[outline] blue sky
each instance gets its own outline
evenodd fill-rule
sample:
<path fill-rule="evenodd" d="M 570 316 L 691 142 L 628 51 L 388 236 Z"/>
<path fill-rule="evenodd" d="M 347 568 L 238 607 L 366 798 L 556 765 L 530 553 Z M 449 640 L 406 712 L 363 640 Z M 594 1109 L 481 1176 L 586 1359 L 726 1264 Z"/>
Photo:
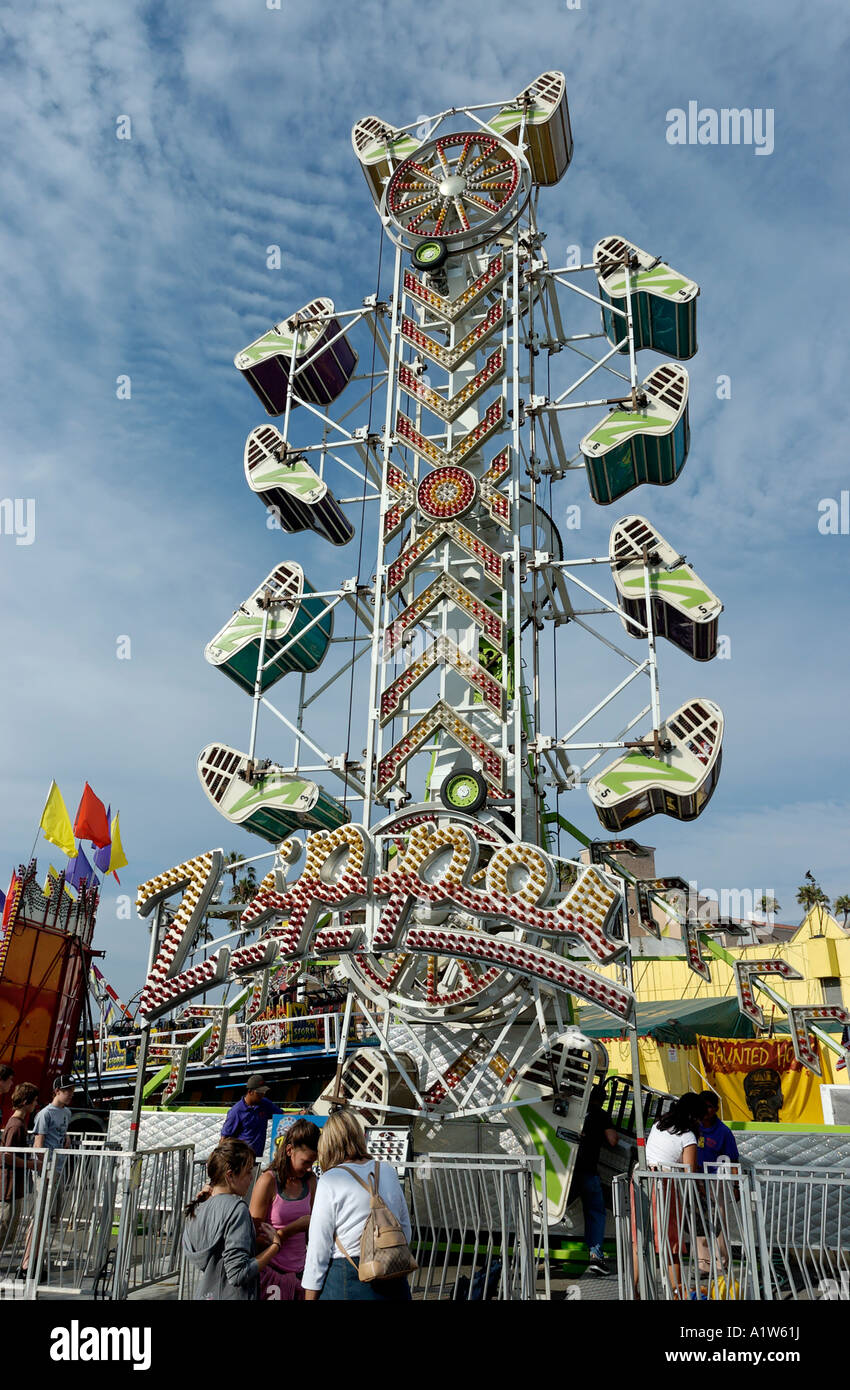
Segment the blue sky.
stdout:
<path fill-rule="evenodd" d="M 203 662 L 203 645 L 281 557 L 341 578 L 357 570 L 357 541 L 343 551 L 269 530 L 241 475 L 244 437 L 264 416 L 231 364 L 234 352 L 317 293 L 351 308 L 374 289 L 379 224 L 348 139 L 354 120 L 372 112 L 400 124 L 453 104 L 507 98 L 548 66 L 565 70 L 577 153 L 564 181 L 541 196 L 540 217 L 553 263 L 569 243 L 589 254 L 597 237 L 617 230 L 699 281 L 699 353 L 690 368 L 692 445 L 688 465 L 674 489 L 638 489 L 618 508 L 593 508 L 579 474 L 557 486 L 555 508 L 582 503 L 581 552 L 603 554 L 615 513 L 646 512 L 726 603 L 720 631 L 731 639 L 731 659 L 700 667 L 662 643 L 662 707 L 701 693 L 718 701 L 728 718 L 723 775 L 711 806 L 696 824 L 644 821 L 638 836 L 657 847 L 657 868 L 712 886 L 773 890 L 787 922 L 799 919 L 793 890 L 810 868 L 831 895 L 849 891 L 847 764 L 847 579 L 850 536 L 820 534 L 818 502 L 850 488 L 840 293 L 846 286 L 848 11 L 838 3 L 741 5 L 546 1 L 532 9 L 496 1 L 336 4 L 209 0 L 202 6 L 75 0 L 74 5 L 37 4 L 7 16 L 0 113 L 7 136 L 0 252 L 4 307 L 2 497 L 35 498 L 36 537 L 30 546 L 0 534 L 0 573 L 4 586 L 1 859 L 10 867 L 28 856 L 50 778 L 56 777 L 73 814 L 84 778 L 122 814 L 127 892 L 148 876 L 214 844 L 260 852 L 266 845 L 227 827 L 205 800 L 194 772 L 197 753 L 210 740 L 247 744 L 246 698 Z M 751 147 L 670 146 L 665 113 L 692 100 L 704 107 L 773 108 L 775 151 L 760 158 Z M 107 950 L 106 974 L 126 996 L 140 987 L 148 945 L 145 925 L 116 919 L 115 887 L 105 892 L 95 944 Z M 570 660 L 564 715 L 599 690 L 604 668 Z M 561 808 L 592 834 L 598 824 L 582 791 Z M 268 245 L 281 245 L 282 269 L 266 268 Z M 116 378 L 130 375 L 132 399 L 116 399 Z M 731 377 L 731 400 L 716 399 L 718 375 Z M 127 115 L 133 138 L 116 140 L 116 121 Z M 117 660 L 117 640 L 130 636 L 132 659 Z M 40 866 L 59 853 L 41 843 Z"/>

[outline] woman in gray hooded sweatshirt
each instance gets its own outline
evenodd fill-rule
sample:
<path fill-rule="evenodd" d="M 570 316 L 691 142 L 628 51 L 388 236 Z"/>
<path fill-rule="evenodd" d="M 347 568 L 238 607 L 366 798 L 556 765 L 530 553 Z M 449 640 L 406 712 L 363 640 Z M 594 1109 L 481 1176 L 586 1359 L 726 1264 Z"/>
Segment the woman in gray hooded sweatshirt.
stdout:
<path fill-rule="evenodd" d="M 208 1186 L 187 1206 L 183 1242 L 186 1258 L 202 1273 L 194 1297 L 202 1301 L 225 1300 L 250 1301 L 259 1297 L 259 1272 L 280 1252 L 281 1236 L 264 1222 L 263 1234 L 272 1242 L 255 1258 L 254 1222 L 244 1199 L 251 1186 L 256 1155 L 245 1142 L 226 1138 L 212 1151 L 207 1162 Z"/>

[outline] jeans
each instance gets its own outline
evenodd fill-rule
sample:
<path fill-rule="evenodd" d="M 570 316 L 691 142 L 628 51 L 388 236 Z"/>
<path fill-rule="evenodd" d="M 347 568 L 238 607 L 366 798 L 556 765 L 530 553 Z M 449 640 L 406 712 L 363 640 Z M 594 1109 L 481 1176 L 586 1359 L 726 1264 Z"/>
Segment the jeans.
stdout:
<path fill-rule="evenodd" d="M 606 1213 L 601 1181 L 597 1174 L 579 1174 L 578 1178 L 585 1224 L 584 1239 L 592 1256 L 602 1257 L 606 1222 Z"/>
<path fill-rule="evenodd" d="M 356 1272 L 345 1258 L 331 1258 L 327 1275 L 319 1296 L 320 1300 L 351 1301 L 409 1301 L 411 1296 L 407 1277 L 365 1283 L 360 1281 Z"/>

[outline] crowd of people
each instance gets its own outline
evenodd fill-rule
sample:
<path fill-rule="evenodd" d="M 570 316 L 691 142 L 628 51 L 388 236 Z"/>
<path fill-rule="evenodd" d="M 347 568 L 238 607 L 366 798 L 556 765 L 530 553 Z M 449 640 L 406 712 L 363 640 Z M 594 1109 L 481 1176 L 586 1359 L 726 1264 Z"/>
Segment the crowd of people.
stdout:
<path fill-rule="evenodd" d="M 719 1101 L 714 1091 L 688 1093 L 677 1099 L 655 1123 L 646 1137 L 645 1155 L 647 1167 L 652 1170 L 700 1172 L 724 1160 L 737 1164 L 739 1153 L 733 1133 L 719 1118 Z M 574 1182 L 582 1201 L 584 1216 L 584 1241 L 588 1248 L 587 1274 L 609 1276 L 611 1271 L 604 1257 L 603 1242 L 607 1218 L 598 1166 L 602 1148 L 615 1149 L 620 1138 L 604 1110 L 605 1087 L 597 1084 L 591 1093 L 576 1163 Z M 678 1202 L 670 1200 L 665 1217 L 664 1243 L 669 1252 L 671 1278 L 678 1287 L 681 1238 L 679 1233 L 680 1215 Z M 701 1272 L 708 1272 L 711 1257 L 707 1235 L 697 1238 L 697 1257 Z M 654 1207 L 649 1217 L 655 1230 L 656 1249 L 659 1248 L 658 1215 Z M 725 1259 L 725 1242 L 720 1231 L 715 1242 L 717 1255 Z M 635 1196 L 633 1188 L 631 1195 L 633 1227 Z"/>
<path fill-rule="evenodd" d="M 344 1108 L 330 1115 L 322 1128 L 307 1118 L 296 1119 L 277 1146 L 271 1163 L 256 1177 L 257 1163 L 265 1151 L 269 1121 L 284 1110 L 267 1098 L 268 1087 L 260 1074 L 247 1078 L 244 1097 L 228 1110 L 219 1143 L 208 1158 L 206 1186 L 188 1206 L 183 1245 L 187 1260 L 198 1272 L 195 1297 L 204 1300 L 405 1300 L 411 1297 L 407 1274 L 415 1268 L 408 1247 L 412 1227 L 399 1180 L 393 1167 L 370 1157 L 359 1121 Z M 0 1065 L 0 1097 L 9 1096 L 13 1108 L 0 1137 L 0 1205 L 0 1250 L 16 1232 L 28 1172 L 38 1171 L 39 1159 L 23 1153 L 31 1131 L 33 1151 L 61 1149 L 65 1144 L 74 1093 L 73 1077 L 57 1076 L 49 1103 L 40 1108 L 38 1087 L 26 1081 L 15 1087 L 13 1068 Z M 655 1172 L 698 1172 L 723 1160 L 735 1165 L 739 1157 L 733 1133 L 719 1118 L 718 1096 L 709 1091 L 683 1095 L 655 1122 L 646 1138 L 646 1165 Z M 582 1202 L 589 1275 L 610 1275 L 603 1248 L 607 1215 L 598 1167 L 602 1150 L 616 1148 L 621 1139 L 605 1110 L 605 1087 L 597 1084 L 591 1093 L 574 1174 L 574 1191 Z M 682 1240 L 678 1202 L 670 1201 L 660 1216 L 653 1197 L 645 1214 L 657 1251 L 666 1250 L 672 1286 L 679 1288 Z M 364 1277 L 360 1259 L 364 1235 L 378 1208 L 385 1231 L 385 1244 L 403 1252 L 388 1276 L 385 1265 L 376 1265 L 380 1277 Z M 696 1254 L 700 1270 L 707 1271 L 713 1259 L 727 1262 L 722 1230 L 698 1236 Z M 31 1242 L 27 1235 L 18 1276 L 26 1277 Z M 631 1193 L 633 1230 L 636 1196 L 633 1184 Z"/>
<path fill-rule="evenodd" d="M 183 1240 L 185 1257 L 198 1273 L 195 1296 L 199 1300 L 249 1301 L 260 1298 L 287 1301 L 408 1301 L 411 1297 L 407 1274 L 416 1268 L 409 1250 L 411 1223 L 398 1177 L 393 1167 L 369 1156 L 362 1127 L 348 1110 L 330 1114 L 321 1129 L 305 1117 L 294 1122 L 277 1145 L 272 1163 L 254 1180 L 255 1163 L 265 1147 L 266 1129 L 272 1110 L 262 1077 L 250 1077 L 245 1098 L 229 1111 L 219 1143 L 207 1162 L 208 1182 L 188 1208 Z M 383 1259 L 371 1248 L 364 1256 L 364 1239 L 376 1229 Z M 313 1172 L 318 1162 L 321 1179 Z"/>

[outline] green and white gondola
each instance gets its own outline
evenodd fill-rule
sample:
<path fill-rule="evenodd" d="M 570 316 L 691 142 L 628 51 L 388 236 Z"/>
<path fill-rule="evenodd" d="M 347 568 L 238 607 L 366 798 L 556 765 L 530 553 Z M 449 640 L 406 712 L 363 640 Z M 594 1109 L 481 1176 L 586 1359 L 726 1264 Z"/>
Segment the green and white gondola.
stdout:
<path fill-rule="evenodd" d="M 588 783 L 588 794 L 602 824 L 610 831 L 620 831 L 656 814 L 664 814 L 680 820 L 692 820 L 702 813 L 711 798 L 719 776 L 722 758 L 723 714 L 716 704 L 700 697 L 686 703 L 661 725 L 659 732 L 662 744 L 667 745 L 657 757 L 651 752 L 652 742 L 648 740 L 647 751 L 634 750 L 621 757 Z"/>
<path fill-rule="evenodd" d="M 639 387 L 637 409 L 623 405 L 614 409 L 582 439 L 579 447 L 584 458 L 591 495 L 597 503 L 608 505 L 641 484 L 666 485 L 676 481 L 687 459 L 690 439 L 688 410 L 689 377 L 686 370 L 677 364 L 665 363 L 654 368 Z"/>
<path fill-rule="evenodd" d="M 591 1090 L 599 1075 L 605 1076 L 608 1058 L 604 1046 L 587 1038 L 576 1028 L 553 1039 L 550 1053 L 534 1059 L 520 1068 L 515 1085 L 509 1089 L 508 1100 L 520 1103 L 506 1110 L 505 1116 L 528 1154 L 545 1158 L 545 1201 L 546 1223 L 553 1226 L 563 1220 L 567 1209 L 580 1140 Z M 540 1180 L 535 1176 L 535 1185 L 540 1191 Z"/>
<path fill-rule="evenodd" d="M 324 659 L 333 631 L 333 611 L 324 599 L 312 596 L 316 592 L 305 578 L 301 565 L 286 561 L 274 569 L 204 649 L 206 660 L 221 670 L 249 694 L 254 692 L 264 620 L 263 597 L 270 596 L 270 601 L 261 689 L 265 691 L 284 675 L 296 671 L 301 673 L 315 670 Z"/>
<path fill-rule="evenodd" d="M 376 206 L 380 206 L 385 184 L 396 167 L 416 152 L 422 141 L 411 133 L 403 132 L 374 116 L 368 116 L 359 120 L 352 129 L 351 137 L 354 150 L 365 176 Z"/>
<path fill-rule="evenodd" d="M 312 301 L 237 354 L 233 362 L 258 396 L 269 415 L 278 416 L 286 410 L 291 378 L 293 395 L 290 399 L 293 408 L 299 404 L 296 396 L 309 403 L 324 408 L 338 398 L 352 377 L 358 360 L 357 354 L 347 341 L 340 322 L 334 315 L 334 305 L 332 299 L 321 297 Z"/>
<path fill-rule="evenodd" d="M 246 755 L 225 745 L 212 744 L 204 748 L 198 758 L 198 775 L 207 796 L 218 811 L 230 822 L 252 832 L 274 844 L 298 830 L 334 829 L 350 821 L 351 813 L 337 800 L 327 795 L 319 785 L 286 772 L 273 764 L 259 766 L 263 769 L 250 782 L 247 778 L 248 759 Z"/>
<path fill-rule="evenodd" d="M 560 181 L 569 165 L 574 151 L 564 73 L 551 70 L 542 74 L 510 103 L 501 109 L 488 123 L 493 132 L 510 143 L 517 144 L 525 120 L 524 135 L 525 153 L 530 166 L 534 182 L 539 185 L 553 185 Z"/>
<path fill-rule="evenodd" d="M 252 431 L 246 442 L 244 454 L 244 470 L 249 487 L 274 514 L 283 530 L 291 533 L 310 528 L 337 546 L 347 544 L 356 533 L 327 484 L 296 450 L 288 449 L 279 431 L 273 425 L 264 425 Z"/>
<path fill-rule="evenodd" d="M 678 359 L 690 359 L 697 351 L 696 320 L 696 302 L 700 287 L 692 280 L 623 238 L 613 235 L 601 239 L 593 249 L 600 297 L 616 309 L 626 312 L 626 289 L 630 289 L 636 350 L 648 348 Z M 613 345 L 626 338 L 626 319 L 608 309 L 602 309 L 603 330 Z M 624 342 L 619 350 L 628 353 L 628 342 Z"/>
<path fill-rule="evenodd" d="M 644 553 L 648 561 L 652 618 L 655 631 L 698 661 L 708 661 L 716 655 L 719 614 L 723 611 L 723 604 L 705 585 L 680 555 L 643 516 L 631 515 L 620 519 L 612 528 L 609 546 L 612 572 L 619 604 L 624 613 L 623 621 L 629 636 L 642 637 L 645 631 L 629 622 L 629 618 L 645 625 L 646 618 Z"/>

